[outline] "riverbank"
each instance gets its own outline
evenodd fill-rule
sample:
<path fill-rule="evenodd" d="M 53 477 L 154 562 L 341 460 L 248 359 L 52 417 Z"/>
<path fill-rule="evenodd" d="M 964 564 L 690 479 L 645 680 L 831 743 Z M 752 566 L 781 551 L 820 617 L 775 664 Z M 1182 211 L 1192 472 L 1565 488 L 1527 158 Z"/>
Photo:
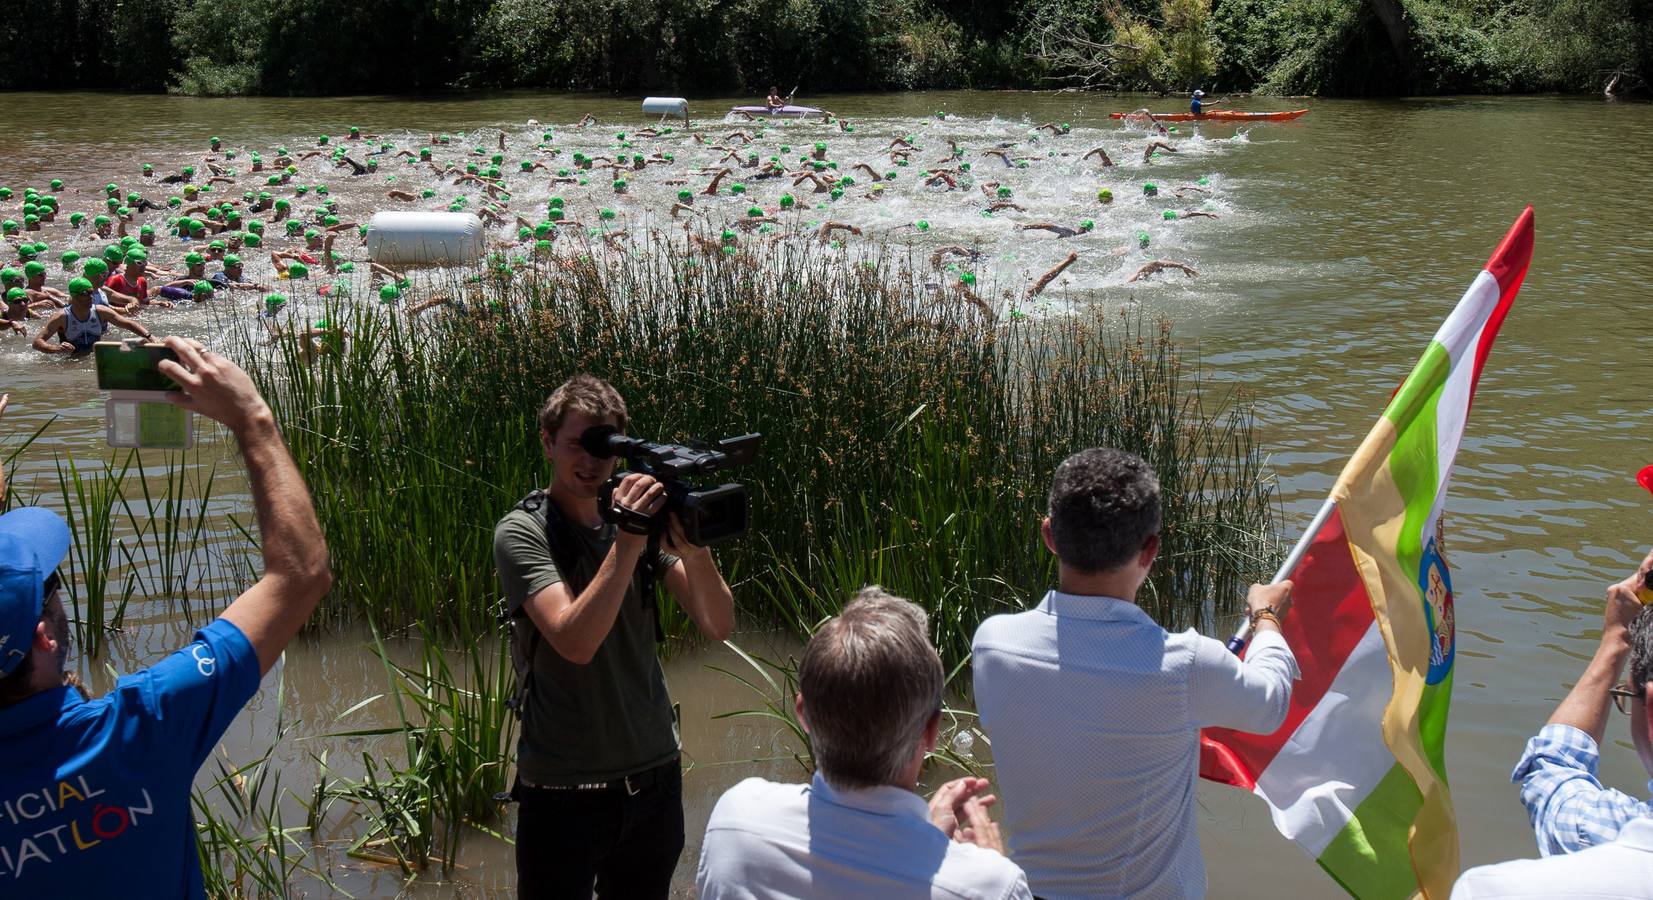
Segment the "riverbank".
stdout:
<path fill-rule="evenodd" d="M 523 0 L 470 0 L 433 6 L 396 0 L 362 0 L 345 7 L 319 0 L 273 5 L 250 0 L 183 0 L 128 9 L 111 0 L 92 0 L 0 23 L 0 89 L 116 89 L 206 95 L 305 95 L 414 94 L 446 89 L 521 88 L 702 95 L 802 88 L 807 95 L 847 91 L 973 88 L 1046 88 L 1068 84 L 1186 92 L 1195 89 L 1346 96 L 1553 91 L 1646 96 L 1653 59 L 1653 12 L 1621 0 L 1490 3 L 1468 0 L 1324 4 L 1289 0 L 1164 0 L 1102 5 L 1074 0 L 942 3 L 935 0 L 758 0 L 709 7 L 686 0 L 641 4 L 604 0 L 554 6 Z"/>
<path fill-rule="evenodd" d="M 1235 210 L 1217 227 L 1184 231 L 1179 248 L 1202 278 L 1126 286 L 1087 280 L 1059 288 L 1055 297 L 1088 297 L 1150 317 L 1172 316 L 1210 383 L 1242 387 L 1259 402 L 1259 438 L 1277 475 L 1286 533 L 1301 527 L 1340 466 L 1512 216 L 1527 201 L 1539 209 L 1539 234 L 1532 274 L 1488 364 L 1449 505 L 1448 538 L 1459 595 L 1459 670 L 1447 755 L 1468 866 L 1531 851 L 1531 837 L 1507 776 L 1522 743 L 1571 683 L 1594 641 L 1602 585 L 1644 550 L 1651 521 L 1644 495 L 1630 478 L 1645 461 L 1646 340 L 1634 329 L 1650 247 L 1647 236 L 1622 226 L 1639 215 L 1636 196 L 1608 187 L 1653 178 L 1642 134 L 1653 124 L 1645 107 L 1550 98 L 1442 98 L 1384 102 L 1321 101 L 1299 125 L 1248 129 L 1235 150 L 1171 172 L 1213 167 Z M 99 187 L 164 154 L 197 155 L 211 133 L 267 144 L 314 142 L 319 127 L 450 131 L 518 124 L 533 116 L 561 130 L 590 110 L 608 133 L 645 124 L 631 101 L 524 95 L 474 102 L 145 99 L 157 106 L 115 146 L 106 127 L 132 97 L 79 95 L 0 96 L 0 112 L 32 126 L 0 137 L 7 181 L 19 185 L 55 175 Z M 293 728 L 273 756 L 288 788 L 306 790 L 322 746 L 342 772 L 347 760 L 401 751 L 373 738 L 321 742 L 314 735 L 394 723 L 384 707 L 340 715 L 388 683 L 367 634 L 348 632 L 304 641 L 288 656 L 280 692 L 273 681 L 226 737 L 227 758 L 248 763 L 268 749 L 279 709 Z M 684 744 L 696 766 L 685 782 L 692 834 L 724 787 L 749 774 L 798 778 L 790 759 L 745 765 L 740 761 L 786 755 L 786 746 L 748 721 L 709 717 L 753 705 L 750 692 L 706 666 L 740 667 L 738 658 L 718 647 L 676 652 L 667 673 L 684 714 Z M 19 499 L 55 493 L 54 453 L 102 459 L 102 402 L 75 371 L 7 343 L 0 350 L 14 404 L 6 419 L 9 444 L 57 416 L 15 475 Z M 1299 850 L 1277 837 L 1255 797 L 1202 785 L 1200 825 L 1209 866 L 1240 896 L 1330 896 L 1334 889 Z M 981 131 L 1055 121 L 1101 131 L 1114 104 L 1082 95 L 927 93 L 846 97 L 836 106 L 863 129 L 895 129 L 945 109 Z M 143 666 L 183 640 L 208 605 L 228 598 L 210 585 L 190 614 L 162 600 L 139 599 L 92 673 Z M 359 897 L 389 894 L 402 880 L 394 868 L 341 858 L 352 827 L 334 824 L 327 864 Z M 507 892 L 509 851 L 481 837 L 471 842 L 454 879 L 483 894 Z M 220 466 L 215 509 L 234 513 L 244 501 L 232 449 L 210 430 L 198 464 Z M 1604 758 L 1603 780 L 1632 790 L 1645 780 L 1618 732 Z M 215 342 L 224 338 L 217 320 L 183 313 L 168 326 Z M 741 646 L 787 653 L 780 635 L 738 635 Z M 289 797 L 285 824 L 302 828 L 305 808 Z M 693 846 L 683 857 L 681 884 L 693 877 Z M 413 893 L 444 896 L 454 888 L 425 885 Z M 1606 150 L 1580 153 L 1579 134 Z M 1227 142 L 1237 129 L 1207 133 Z"/>

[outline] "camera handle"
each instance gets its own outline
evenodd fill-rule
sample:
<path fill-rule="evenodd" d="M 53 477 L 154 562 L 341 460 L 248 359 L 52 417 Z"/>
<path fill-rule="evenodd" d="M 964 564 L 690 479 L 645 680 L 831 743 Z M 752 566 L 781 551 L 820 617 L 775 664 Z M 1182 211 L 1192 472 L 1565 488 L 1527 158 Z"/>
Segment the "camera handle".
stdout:
<path fill-rule="evenodd" d="M 653 517 L 611 503 L 604 518 L 615 523 L 619 529 L 637 535 L 649 536 L 655 533 L 655 521 Z"/>

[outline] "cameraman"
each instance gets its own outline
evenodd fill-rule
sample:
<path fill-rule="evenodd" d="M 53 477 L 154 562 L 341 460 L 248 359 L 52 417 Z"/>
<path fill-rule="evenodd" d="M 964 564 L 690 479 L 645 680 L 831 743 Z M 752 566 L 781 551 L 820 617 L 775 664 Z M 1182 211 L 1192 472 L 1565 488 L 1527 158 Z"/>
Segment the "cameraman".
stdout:
<path fill-rule="evenodd" d="M 685 839 L 677 729 L 656 648 L 659 632 L 653 584 L 660 580 L 704 635 L 714 640 L 727 639 L 733 628 L 733 598 L 708 549 L 688 543 L 674 514 L 660 547 L 604 521 L 599 512 L 599 490 L 612 474 L 615 460 L 595 458 L 581 446 L 580 436 L 595 425 L 626 431 L 626 405 L 612 385 L 581 373 L 554 390 L 539 413 L 540 438 L 553 472 L 550 488 L 532 493 L 496 525 L 493 548 L 508 612 L 513 618 L 512 655 L 519 683 L 516 701 L 522 724 L 513 797 L 520 803 L 516 839 L 519 896 L 526 898 L 591 898 L 594 885 L 598 897 L 665 898 Z M 628 474 L 613 491 L 613 504 L 647 515 L 657 513 L 666 501 L 665 486 L 648 475 Z"/>

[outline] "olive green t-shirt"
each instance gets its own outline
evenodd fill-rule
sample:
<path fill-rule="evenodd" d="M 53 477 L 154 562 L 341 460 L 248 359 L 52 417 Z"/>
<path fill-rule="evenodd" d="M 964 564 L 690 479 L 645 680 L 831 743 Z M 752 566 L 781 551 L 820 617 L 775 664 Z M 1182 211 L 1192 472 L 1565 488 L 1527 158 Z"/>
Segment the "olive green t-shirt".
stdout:
<path fill-rule="evenodd" d="M 508 613 L 519 618 L 514 629 L 513 659 L 525 660 L 532 651 L 530 683 L 524 702 L 517 764 L 520 777 L 528 783 L 550 786 L 613 780 L 663 764 L 679 753 L 679 740 L 663 672 L 656 650 L 653 598 L 641 596 L 642 565 L 638 566 L 611 630 L 588 665 L 577 665 L 560 656 L 520 609 L 525 601 L 550 585 L 564 581 L 547 543 L 545 512 L 514 508 L 501 519 L 494 532 L 494 552 Z M 577 584 L 587 584 L 614 541 L 615 526 L 608 524 L 594 530 L 569 524 L 583 550 L 576 565 Z M 674 556 L 661 552 L 660 574 L 677 561 Z"/>

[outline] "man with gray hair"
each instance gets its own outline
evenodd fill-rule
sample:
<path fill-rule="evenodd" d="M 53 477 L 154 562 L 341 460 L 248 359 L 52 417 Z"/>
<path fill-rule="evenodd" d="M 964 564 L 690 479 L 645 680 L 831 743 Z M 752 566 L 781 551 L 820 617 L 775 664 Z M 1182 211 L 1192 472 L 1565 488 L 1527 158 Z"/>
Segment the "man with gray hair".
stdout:
<path fill-rule="evenodd" d="M 1032 611 L 988 618 L 973 638 L 974 687 L 980 719 L 992 738 L 996 770 L 1009 799 L 1004 810 L 1014 856 L 1040 898 L 1117 897 L 1179 898 L 1204 896 L 1206 879 L 1194 816 L 1200 728 L 1214 725 L 1267 734 L 1280 726 L 1287 712 L 1297 665 L 1278 628 L 1290 605 L 1291 582 L 1252 587 L 1246 600 L 1255 636 L 1243 663 L 1219 642 L 1193 632 L 1169 634 L 1135 603 L 1160 549 L 1160 489 L 1147 462 L 1123 450 L 1089 449 L 1070 456 L 1056 470 L 1041 534 L 1059 562 L 1059 585 Z"/>
<path fill-rule="evenodd" d="M 809 784 L 781 784 L 750 777 L 722 795 L 708 822 L 697 877 L 701 900 L 757 900 L 761 898 L 924 898 L 1018 900 L 1031 897 L 1023 871 L 1003 856 L 998 829 L 985 810 L 994 801 L 985 779 L 960 778 L 943 785 L 928 804 L 914 792 L 926 755 L 937 744 L 944 679 L 939 657 L 927 637 L 927 617 L 917 605 L 870 586 L 815 632 L 805 649 L 799 669 L 798 718 L 808 733 L 818 770 Z"/>

